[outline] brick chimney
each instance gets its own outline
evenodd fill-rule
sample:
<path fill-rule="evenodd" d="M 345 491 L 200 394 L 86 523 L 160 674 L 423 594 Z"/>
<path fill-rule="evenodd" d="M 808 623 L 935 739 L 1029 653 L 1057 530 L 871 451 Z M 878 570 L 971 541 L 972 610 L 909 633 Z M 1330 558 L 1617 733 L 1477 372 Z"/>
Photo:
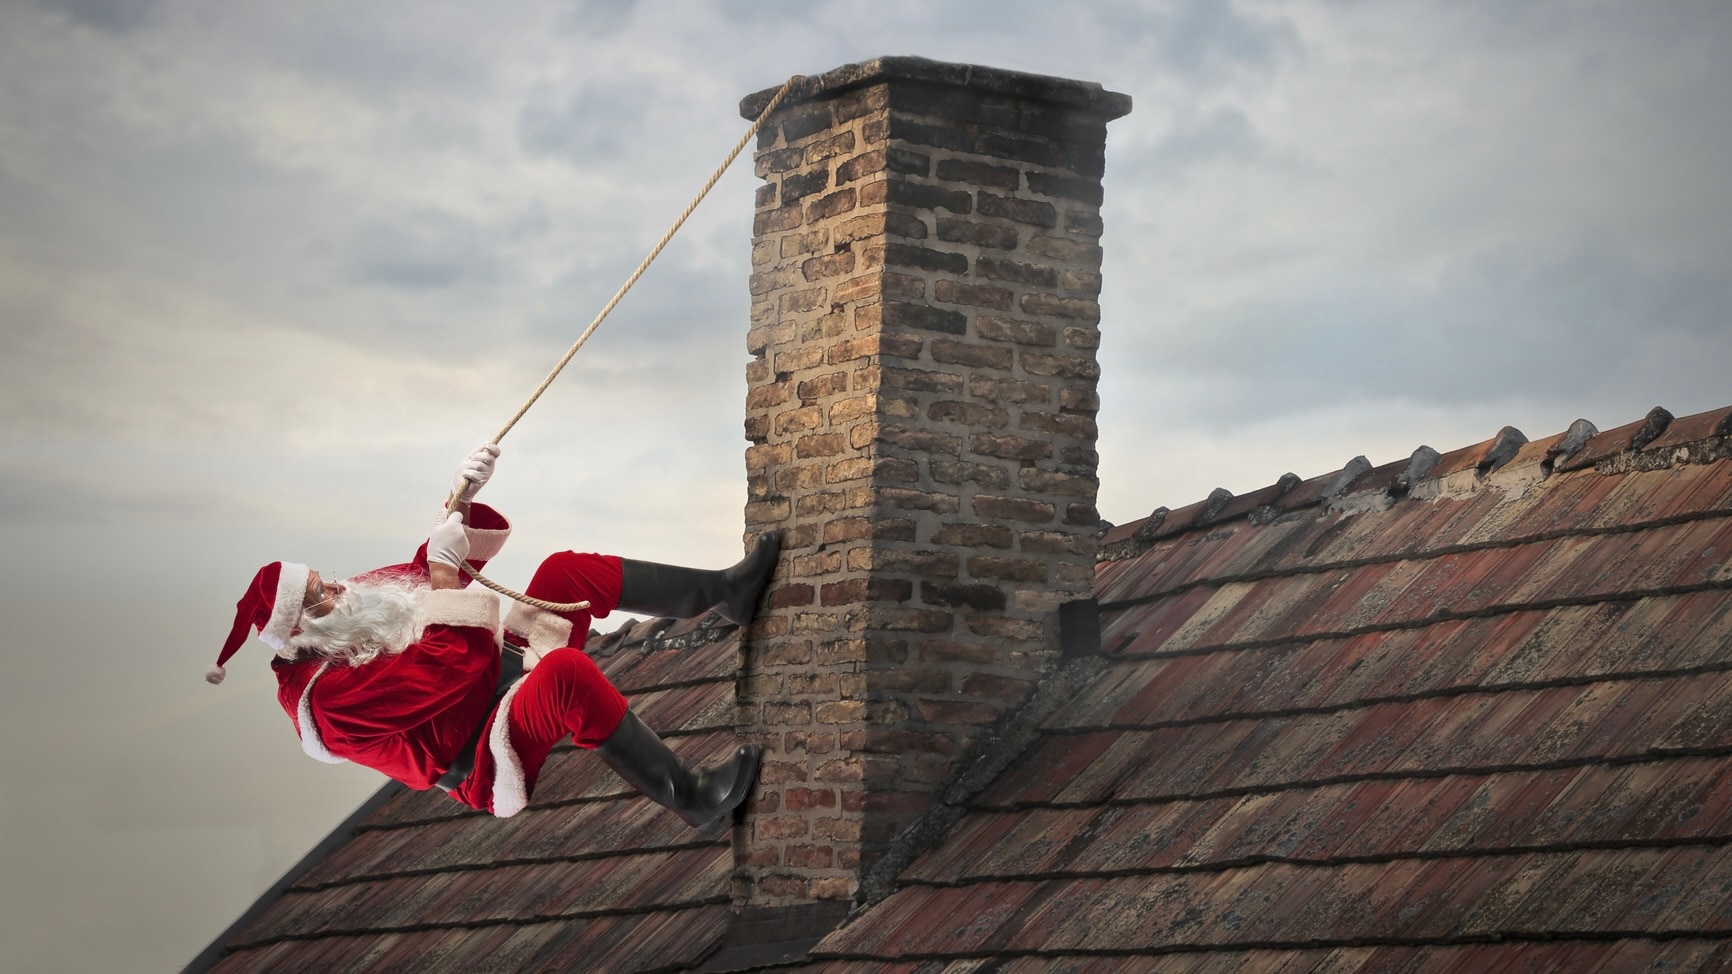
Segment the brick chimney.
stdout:
<path fill-rule="evenodd" d="M 914 58 L 884 58 L 824 73 L 778 110 L 759 137 L 752 262 L 747 411 L 748 533 L 783 531 L 784 558 L 766 610 L 749 633 L 738 695 L 743 733 L 766 746 L 762 783 L 737 842 L 736 897 L 748 910 L 852 899 L 865 872 L 902 830 L 929 808 L 982 733 L 1020 703 L 1058 656 L 1058 609 L 1091 594 L 1098 538 L 1096 433 L 1102 175 L 1107 122 L 1128 112 L 1130 99 L 1094 84 Z M 741 114 L 754 119 L 774 89 L 745 98 Z"/>

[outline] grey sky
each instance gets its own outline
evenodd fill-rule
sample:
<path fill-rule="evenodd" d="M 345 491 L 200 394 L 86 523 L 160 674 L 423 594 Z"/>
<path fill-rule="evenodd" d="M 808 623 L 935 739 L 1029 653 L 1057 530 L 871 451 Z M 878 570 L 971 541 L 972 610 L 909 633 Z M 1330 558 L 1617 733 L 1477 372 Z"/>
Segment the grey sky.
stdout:
<path fill-rule="evenodd" d="M 507 419 L 743 131 L 737 99 L 786 78 L 884 54 L 911 54 L 1094 80 L 1135 97 L 1135 111 L 1110 126 L 1106 196 L 1101 508 L 1112 521 L 1334 467 L 1363 452 L 1375 462 L 1481 441 L 1506 423 L 1541 437 L 1582 416 L 1609 428 L 1663 404 L 1680 415 L 1732 403 L 1731 69 L 1732 9 L 1717 1 L 1603 2 L 996 2 L 806 2 L 389 2 L 347 5 L 45 0 L 0 6 L 0 516 L 9 553 L 1 602 L 11 674 L 1 685 L 0 939 L 28 971 L 175 970 L 378 783 L 369 773 L 308 762 L 276 704 L 260 647 L 249 647 L 219 690 L 202 683 L 244 583 L 262 562 L 289 557 L 344 575 L 405 557 L 419 541 L 457 460 Z M 565 546 L 705 564 L 737 555 L 744 493 L 741 428 L 751 172 L 740 163 L 540 405 L 512 432 L 489 496 L 518 526 L 496 575 L 521 582 L 544 552 Z"/>

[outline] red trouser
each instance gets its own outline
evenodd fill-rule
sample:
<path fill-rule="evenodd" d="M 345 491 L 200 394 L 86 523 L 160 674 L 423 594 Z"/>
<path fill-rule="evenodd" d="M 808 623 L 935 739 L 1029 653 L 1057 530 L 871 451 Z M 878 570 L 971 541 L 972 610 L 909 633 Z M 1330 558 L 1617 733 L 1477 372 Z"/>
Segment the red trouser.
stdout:
<path fill-rule="evenodd" d="M 511 699 L 507 717 L 510 742 L 521 763 L 528 791 L 532 793 L 541 768 L 554 745 L 569 735 L 578 747 L 593 748 L 605 741 L 619 725 L 628 708 L 626 700 L 582 649 L 593 618 L 604 618 L 617 606 L 621 589 L 621 569 L 619 557 L 567 551 L 551 555 L 541 564 L 525 592 L 532 597 L 554 602 L 590 601 L 590 609 L 559 614 L 573 625 L 567 647 L 548 653 L 525 675 Z M 477 749 L 473 772 L 451 794 L 454 799 L 476 808 L 491 811 L 495 762 L 484 733 Z"/>

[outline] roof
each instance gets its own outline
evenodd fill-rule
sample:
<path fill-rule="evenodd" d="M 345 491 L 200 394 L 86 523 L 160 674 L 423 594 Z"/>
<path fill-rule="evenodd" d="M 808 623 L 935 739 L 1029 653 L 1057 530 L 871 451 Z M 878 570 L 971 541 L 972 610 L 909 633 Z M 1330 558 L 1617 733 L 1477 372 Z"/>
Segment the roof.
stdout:
<path fill-rule="evenodd" d="M 210 969 L 221 972 L 384 970 L 394 971 L 595 970 L 626 972 L 684 969 L 715 950 L 728 923 L 733 856 L 726 831 L 707 839 L 630 790 L 599 761 L 582 759 L 567 742 L 545 764 L 530 808 L 501 820 L 460 806 L 438 791 L 396 790 L 323 860 L 288 882 L 277 897 L 221 937 L 228 953 Z M 592 638 L 587 648 L 610 679 L 631 699 L 635 710 L 687 761 L 711 763 L 731 753 L 734 741 L 734 678 L 738 668 L 738 632 L 713 616 L 700 620 L 656 620 Z"/>
<path fill-rule="evenodd" d="M 1024 959 L 1014 970 L 1171 971 L 1719 971 L 1732 965 L 1732 735 L 1732 409 L 1675 420 L 1659 409 L 1642 421 L 1597 435 L 1587 424 L 1532 443 L 1513 430 L 1447 455 L 1426 449 L 1377 469 L 1362 461 L 1305 482 L 1292 476 L 1242 499 L 1226 495 L 1109 530 L 1097 577 L 1104 654 L 1087 686 L 1043 722 L 1037 740 L 977 795 L 944 841 L 901 873 L 895 893 L 818 944 L 809 970 L 968 971 L 984 960 Z"/>
<path fill-rule="evenodd" d="M 1108 530 L 1097 572 L 1099 650 L 1063 660 L 1010 732 L 982 749 L 923 829 L 912 830 L 877 898 L 791 964 L 764 958 L 730 969 L 958 974 L 980 971 L 1707 971 L 1732 965 L 1732 408 L 1674 420 L 1662 410 L 1603 434 L 1584 422 L 1532 443 L 1512 428 L 1471 447 L 1373 466 L 1361 458 L 1309 481 L 1290 475 L 1240 498 L 1219 490 L 1203 501 Z M 731 849 L 724 838 L 706 842 L 567 746 L 550 761 L 530 809 L 503 822 L 463 811 L 438 794 L 404 792 L 367 816 L 353 837 L 230 936 L 220 970 L 694 970 L 717 960 L 729 923 Z M 721 757 L 731 743 L 738 634 L 711 621 L 636 627 L 590 642 L 603 669 L 690 758 Z"/>

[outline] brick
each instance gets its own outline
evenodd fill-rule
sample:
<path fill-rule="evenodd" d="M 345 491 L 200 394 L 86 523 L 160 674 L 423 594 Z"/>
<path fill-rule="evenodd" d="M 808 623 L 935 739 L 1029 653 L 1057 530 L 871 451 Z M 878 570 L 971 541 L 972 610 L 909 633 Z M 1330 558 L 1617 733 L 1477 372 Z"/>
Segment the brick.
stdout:
<path fill-rule="evenodd" d="M 1005 526 L 967 523 L 948 523 L 941 526 L 933 535 L 933 543 L 968 548 L 990 547 L 997 548 L 1011 548 L 1014 542 L 1013 532 Z"/>
<path fill-rule="evenodd" d="M 795 500 L 793 512 L 801 516 L 837 513 L 846 509 L 845 496 L 839 492 L 822 492 L 802 495 Z M 800 574 L 817 574 L 822 572 L 822 568 L 800 569 Z"/>
<path fill-rule="evenodd" d="M 795 229 L 804 223 L 804 212 L 801 203 L 795 202 L 778 208 L 759 212 L 754 216 L 753 229 L 754 237 Z"/>
<path fill-rule="evenodd" d="M 865 702 L 856 700 L 834 701 L 819 704 L 813 711 L 813 717 L 818 723 L 831 724 L 858 723 L 865 718 Z"/>
<path fill-rule="evenodd" d="M 892 113 L 888 120 L 887 137 L 909 143 L 936 148 L 970 151 L 974 148 L 972 137 L 952 125 L 936 125 L 920 122 L 901 114 Z"/>
<path fill-rule="evenodd" d="M 887 85 L 874 85 L 841 94 L 832 101 L 832 109 L 838 122 L 845 122 L 867 115 L 884 111 L 889 106 L 889 91 Z M 1101 137 L 1104 143 L 1104 123 Z"/>
<path fill-rule="evenodd" d="M 1093 299 L 1064 297 L 1043 293 L 1023 294 L 1018 303 L 1025 313 L 1071 318 L 1096 323 L 1100 320 L 1100 310 L 1099 303 Z"/>
<path fill-rule="evenodd" d="M 758 817 L 754 824 L 754 831 L 757 841 L 763 842 L 802 837 L 808 834 L 809 824 L 803 817 Z"/>
<path fill-rule="evenodd" d="M 762 719 L 765 724 L 778 725 L 789 725 L 810 723 L 813 715 L 813 710 L 810 704 L 803 702 L 768 702 L 763 705 Z"/>
<path fill-rule="evenodd" d="M 967 571 L 974 577 L 1023 582 L 1047 582 L 1047 570 L 1044 562 L 1035 560 L 981 555 L 967 559 Z"/>
<path fill-rule="evenodd" d="M 977 151 L 983 154 L 1048 167 L 1064 166 L 1068 160 L 1065 151 L 1057 146 L 1040 141 L 1010 136 L 992 132 L 983 132 L 978 139 Z"/>
<path fill-rule="evenodd" d="M 975 266 L 976 276 L 1022 284 L 1051 288 L 1059 286 L 1060 272 L 1053 266 L 990 256 L 983 256 L 977 259 Z"/>
<path fill-rule="evenodd" d="M 921 600 L 928 605 L 963 606 L 980 611 L 1002 611 L 1007 603 L 1005 593 L 994 585 L 945 582 L 922 581 L 920 585 Z"/>
<path fill-rule="evenodd" d="M 897 180 L 888 184 L 886 201 L 892 204 L 905 205 L 928 210 L 947 210 L 956 215 L 969 215 L 975 204 L 969 192 L 947 189 L 943 187 Z"/>
<path fill-rule="evenodd" d="M 868 144 L 876 144 L 884 141 L 889 138 L 891 130 L 891 119 L 886 115 L 881 114 L 875 117 L 867 119 L 860 128 L 862 141 Z"/>
<path fill-rule="evenodd" d="M 984 673 L 974 673 L 965 678 L 961 687 L 963 694 L 970 696 L 987 697 L 1006 702 L 1019 703 L 1030 693 L 1034 685 L 1032 681 L 1017 678 Z"/>
<path fill-rule="evenodd" d="M 1028 252 L 1051 259 L 1083 263 L 1098 267 L 1101 262 L 1101 247 L 1091 241 L 1040 235 L 1031 238 L 1027 243 L 1026 248 Z"/>
<path fill-rule="evenodd" d="M 926 296 L 927 282 L 924 277 L 885 270 L 881 276 L 881 287 L 885 295 L 892 300 L 905 300 L 922 301 Z"/>
<path fill-rule="evenodd" d="M 792 459 L 792 450 L 789 444 L 774 444 L 748 447 L 745 453 L 747 471 L 760 471 L 775 466 L 787 463 Z"/>
<path fill-rule="evenodd" d="M 1065 343 L 1068 347 L 1092 351 L 1098 348 L 1100 343 L 1100 334 L 1097 327 L 1085 327 L 1069 326 L 1064 329 L 1063 334 Z"/>
<path fill-rule="evenodd" d="M 888 608 L 874 610 L 874 619 L 877 628 L 892 631 L 906 631 L 931 633 L 950 631 L 953 621 L 951 613 L 944 611 L 909 608 Z"/>
<path fill-rule="evenodd" d="M 872 601 L 905 602 L 913 595 L 913 583 L 907 580 L 873 576 L 864 576 L 828 583 L 822 586 L 819 593 L 821 604 L 828 606 L 848 605 Z"/>
<path fill-rule="evenodd" d="M 1035 642 L 1043 640 L 1045 636 L 1045 626 L 1037 621 L 1011 618 L 1000 614 L 970 614 L 966 621 L 968 628 L 973 634 L 997 638 Z"/>
<path fill-rule="evenodd" d="M 922 660 L 937 662 L 958 662 L 978 664 L 988 664 L 1001 662 L 1005 652 L 997 644 L 963 642 L 951 640 L 927 639 L 920 642 L 920 656 Z"/>
<path fill-rule="evenodd" d="M 936 250 L 928 247 L 902 243 L 888 243 L 885 248 L 885 265 L 889 267 L 911 267 L 923 270 L 962 275 L 968 272 L 968 258 L 960 253 Z"/>
<path fill-rule="evenodd" d="M 1100 516 L 1094 504 L 1074 503 L 1067 506 L 1065 514 L 1065 523 L 1075 525 L 1097 525 L 1100 521 Z"/>
<path fill-rule="evenodd" d="M 753 524 L 766 524 L 786 521 L 792 512 L 790 502 L 786 497 L 750 502 L 746 506 L 746 520 Z"/>
<path fill-rule="evenodd" d="M 968 320 L 964 314 L 951 310 L 900 302 L 886 301 L 883 308 L 883 322 L 888 327 L 910 328 L 956 335 L 966 334 Z"/>
<path fill-rule="evenodd" d="M 826 289 L 821 286 L 794 291 L 784 292 L 778 296 L 778 308 L 784 314 L 802 314 L 819 308 L 825 303 Z"/>
<path fill-rule="evenodd" d="M 901 510 L 919 510 L 930 511 L 942 514 L 955 514 L 959 509 L 960 501 L 954 494 L 906 488 L 882 487 L 878 490 L 879 501 L 886 507 Z"/>
<path fill-rule="evenodd" d="M 1012 366 L 1013 356 L 1010 349 L 944 339 L 931 341 L 929 349 L 935 362 L 963 365 L 976 368 L 989 368 L 1007 370 Z"/>
<path fill-rule="evenodd" d="M 796 267 L 787 266 L 754 272 L 749 277 L 748 285 L 750 293 L 756 296 L 766 295 L 779 288 L 795 285 L 802 282 Z"/>
<path fill-rule="evenodd" d="M 811 458 L 811 456 L 836 456 L 847 449 L 847 444 L 840 433 L 812 433 L 793 442 L 793 456 L 800 458 Z"/>
<path fill-rule="evenodd" d="M 1010 473 L 1004 467 L 963 461 L 932 458 L 927 461 L 930 474 L 935 482 L 954 485 L 968 483 L 990 488 L 1004 488 L 1010 485 Z"/>
<path fill-rule="evenodd" d="M 1096 390 L 1068 386 L 1060 390 L 1059 403 L 1061 411 L 1087 414 L 1091 415 L 1099 411 L 1101 398 Z"/>
<path fill-rule="evenodd" d="M 1001 407 L 981 403 L 946 400 L 933 403 L 927 410 L 927 417 L 935 422 L 960 424 L 972 427 L 999 428 L 1006 426 L 1009 420 L 1009 413 Z"/>
<path fill-rule="evenodd" d="M 1052 204 L 1041 201 L 1001 196 L 981 190 L 975 194 L 980 215 L 1007 219 L 1020 223 L 1045 228 L 1052 228 L 1058 225 L 1058 212 Z"/>
<path fill-rule="evenodd" d="M 817 661 L 822 664 L 831 665 L 843 664 L 848 665 L 866 662 L 866 654 L 864 641 L 857 638 L 831 638 L 817 648 Z"/>
<path fill-rule="evenodd" d="M 887 148 L 877 148 L 858 155 L 836 166 L 836 179 L 837 185 L 857 180 L 866 176 L 882 172 L 888 167 Z"/>
<path fill-rule="evenodd" d="M 889 669 L 875 670 L 871 675 L 871 686 L 874 691 L 894 693 L 945 693 L 951 690 L 953 681 L 952 674 L 946 670 L 923 670 L 904 666 Z"/>
<path fill-rule="evenodd" d="M 807 281 L 817 281 L 850 273 L 854 269 L 856 257 L 852 251 L 843 251 L 809 259 L 801 263 L 801 273 Z"/>
<path fill-rule="evenodd" d="M 875 438 L 884 445 L 935 456 L 959 456 L 961 449 L 961 438 L 951 434 L 897 425 L 886 424 L 877 430 Z M 865 441 L 870 444 L 872 437 L 868 437 Z M 863 444 L 856 447 L 863 448 Z"/>
<path fill-rule="evenodd" d="M 819 227 L 814 231 L 797 232 L 799 234 L 783 234 L 777 255 L 786 260 L 792 256 L 801 256 L 810 253 L 819 253 L 830 248 L 830 230 Z"/>
<path fill-rule="evenodd" d="M 857 540 L 869 540 L 913 541 L 916 535 L 915 526 L 911 520 L 896 518 L 849 517 L 833 519 L 825 523 L 823 530 L 823 538 L 826 544 Z"/>
<path fill-rule="evenodd" d="M 977 398 L 1000 402 L 1009 402 L 1021 404 L 1046 403 L 1051 401 L 1052 389 L 1046 384 L 993 376 L 971 375 L 968 379 L 968 393 Z"/>
<path fill-rule="evenodd" d="M 975 453 L 986 456 L 1029 461 L 1047 459 L 1051 456 L 1052 444 L 1044 440 L 1036 440 L 1010 435 L 998 435 L 979 433 L 971 437 L 969 447 Z"/>
<path fill-rule="evenodd" d="M 1049 173 L 1031 171 L 1027 175 L 1029 190 L 1042 195 L 1088 203 L 1099 206 L 1104 199 L 1100 180 L 1085 179 Z"/>
<path fill-rule="evenodd" d="M 839 371 L 825 374 L 799 382 L 795 387 L 795 394 L 805 403 L 847 391 L 847 373 Z"/>
<path fill-rule="evenodd" d="M 860 822 L 853 818 L 835 818 L 831 819 L 817 819 L 810 822 L 811 833 L 814 837 L 842 843 L 858 843 L 861 833 Z"/>
<path fill-rule="evenodd" d="M 805 845 L 792 845 L 785 850 L 784 859 L 787 866 L 797 868 L 830 868 L 835 860 L 834 850 L 829 846 Z"/>
<path fill-rule="evenodd" d="M 804 162 L 809 166 L 855 150 L 856 136 L 852 130 L 843 130 L 832 136 L 807 145 L 804 149 Z"/>
<path fill-rule="evenodd" d="M 924 177 L 929 175 L 931 168 L 931 155 L 913 151 L 902 147 L 890 146 L 887 152 L 887 166 L 893 172 Z"/>
<path fill-rule="evenodd" d="M 1050 523 L 1058 515 L 1055 505 L 1046 502 L 1027 499 L 989 495 L 976 495 L 970 502 L 976 517 L 990 518 L 1036 524 Z"/>
<path fill-rule="evenodd" d="M 783 178 L 781 185 L 781 196 L 784 204 L 791 203 L 828 188 L 830 175 L 827 169 L 820 168 L 808 172 L 788 175 Z"/>
<path fill-rule="evenodd" d="M 1010 310 L 1013 296 L 1011 291 L 1003 288 L 981 285 L 967 285 L 949 279 L 940 279 L 934 283 L 934 299 L 941 302 L 998 310 Z"/>
<path fill-rule="evenodd" d="M 1068 436 L 1092 441 L 1098 437 L 1098 425 L 1091 416 L 1072 414 L 1055 415 L 1029 412 L 1024 411 L 1019 419 L 1018 427 L 1025 431 Z"/>
<path fill-rule="evenodd" d="M 906 550 L 890 548 L 862 548 L 851 549 L 847 556 L 847 566 L 850 570 L 895 572 L 938 577 L 955 578 L 960 566 L 960 555 L 952 551 Z"/>
<path fill-rule="evenodd" d="M 919 464 L 911 459 L 880 456 L 874 459 L 874 468 L 873 475 L 880 484 L 901 484 L 917 482 L 920 478 Z"/>
<path fill-rule="evenodd" d="M 774 372 L 788 372 L 810 368 L 822 364 L 824 356 L 822 349 L 814 346 L 796 346 L 788 349 L 776 351 L 773 356 Z"/>
<path fill-rule="evenodd" d="M 1093 357 L 1053 355 L 1025 351 L 1018 357 L 1023 370 L 1031 375 L 1050 376 L 1065 378 L 1099 379 L 1100 374 L 1099 364 Z"/>
<path fill-rule="evenodd" d="M 1018 536 L 1017 546 L 1020 551 L 1030 554 L 1055 554 L 1087 556 L 1091 558 L 1089 569 L 1092 575 L 1092 557 L 1099 546 L 1091 536 L 1055 531 L 1025 531 Z"/>
<path fill-rule="evenodd" d="M 814 650 L 810 641 L 793 641 L 768 645 L 759 645 L 753 649 L 759 661 L 764 666 L 808 665 L 812 660 Z"/>
<path fill-rule="evenodd" d="M 785 108 L 781 113 L 780 127 L 784 138 L 788 143 L 793 143 L 826 130 L 834 125 L 829 103 L 817 102 Z"/>
<path fill-rule="evenodd" d="M 846 902 L 855 900 L 857 885 L 856 875 L 839 877 L 814 877 L 808 885 L 808 892 L 812 899 L 823 901 Z M 854 867 L 851 872 L 859 872 L 858 867 Z"/>
<path fill-rule="evenodd" d="M 1057 345 L 1057 330 L 1053 325 L 1042 322 L 1031 322 L 1014 319 L 982 316 L 976 320 L 976 332 L 981 338 L 1039 347 L 1052 347 Z"/>
<path fill-rule="evenodd" d="M 785 494 L 822 485 L 826 482 L 824 469 L 821 464 L 808 464 L 782 468 L 775 471 L 774 487 L 778 493 Z M 758 482 L 749 478 L 749 488 L 754 499 L 761 499 L 769 495 L 768 489 L 759 489 Z"/>
<path fill-rule="evenodd" d="M 984 224 L 952 218 L 938 218 L 936 228 L 938 238 L 942 241 L 971 244 L 984 248 L 1014 250 L 1020 245 L 1020 233 L 1016 228 L 999 225 Z"/>
<path fill-rule="evenodd" d="M 1064 271 L 1060 278 L 1059 286 L 1066 292 L 1098 296 L 1102 288 L 1102 276 L 1098 270 L 1082 270 L 1070 269 Z"/>
<path fill-rule="evenodd" d="M 829 788 L 818 789 L 799 787 L 788 787 L 783 792 L 783 807 L 791 812 L 815 808 L 835 808 L 837 803 L 836 790 Z"/>
<path fill-rule="evenodd" d="M 778 198 L 778 187 L 773 184 L 766 184 L 757 188 L 754 194 L 754 210 L 761 210 L 775 206 Z"/>
<path fill-rule="evenodd" d="M 804 899 L 808 898 L 810 893 L 808 883 L 804 877 L 778 874 L 767 874 L 756 879 L 756 892 L 765 896 Z"/>
<path fill-rule="evenodd" d="M 881 276 L 875 273 L 868 273 L 848 280 L 836 283 L 832 288 L 832 299 L 834 303 L 846 304 L 872 300 L 879 297 L 882 289 Z"/>
<path fill-rule="evenodd" d="M 923 699 L 917 702 L 917 707 L 923 719 L 940 724 L 963 724 L 983 726 L 995 723 L 1001 712 L 998 708 L 988 704 L 963 701 Z"/>
<path fill-rule="evenodd" d="M 817 731 L 800 730 L 785 732 L 783 753 L 802 751 L 812 755 L 819 755 L 834 752 L 836 745 L 836 735 L 831 731 Z"/>
<path fill-rule="evenodd" d="M 771 590 L 768 603 L 772 609 L 809 605 L 813 603 L 816 593 L 811 585 L 801 583 L 781 586 Z"/>
<path fill-rule="evenodd" d="M 761 178 L 774 173 L 783 173 L 799 167 L 804 160 L 805 150 L 801 148 L 789 148 L 759 153 L 754 160 L 754 173 Z"/>
<path fill-rule="evenodd" d="M 864 415 L 870 415 L 875 411 L 877 399 L 875 395 L 862 395 L 838 401 L 830 406 L 828 419 L 831 424 L 840 425 Z"/>
<path fill-rule="evenodd" d="M 1064 228 L 1067 232 L 1097 238 L 1103 235 L 1104 228 L 1101 216 L 1098 210 L 1091 211 L 1068 209 L 1065 214 Z"/>
<path fill-rule="evenodd" d="M 938 162 L 936 173 L 938 179 L 949 182 L 959 182 L 975 186 L 987 186 L 1014 191 L 1020 187 L 1022 174 L 1015 168 L 959 159 L 943 159 Z"/>
<path fill-rule="evenodd" d="M 858 202 L 861 207 L 872 207 L 881 205 L 887 202 L 889 194 L 889 183 L 883 178 L 864 183 L 859 189 Z"/>
<path fill-rule="evenodd" d="M 824 220 L 855 209 L 857 204 L 857 191 L 853 188 L 845 188 L 829 194 L 807 205 L 805 219 L 810 222 Z"/>
<path fill-rule="evenodd" d="M 948 372 L 937 372 L 928 370 L 895 368 L 886 366 L 881 372 L 881 381 L 884 388 L 918 392 L 961 393 L 964 387 L 964 377 Z"/>
<path fill-rule="evenodd" d="M 1033 467 L 1023 467 L 1019 472 L 1020 485 L 1025 489 L 1042 493 L 1093 498 L 1098 490 L 1098 481 L 1093 477 L 1085 477 L 1044 470 Z"/>

